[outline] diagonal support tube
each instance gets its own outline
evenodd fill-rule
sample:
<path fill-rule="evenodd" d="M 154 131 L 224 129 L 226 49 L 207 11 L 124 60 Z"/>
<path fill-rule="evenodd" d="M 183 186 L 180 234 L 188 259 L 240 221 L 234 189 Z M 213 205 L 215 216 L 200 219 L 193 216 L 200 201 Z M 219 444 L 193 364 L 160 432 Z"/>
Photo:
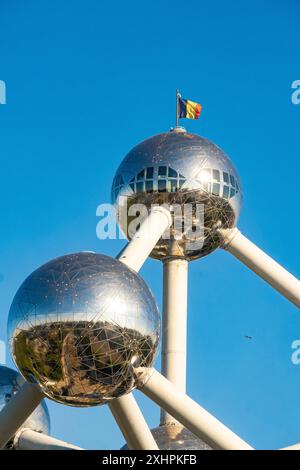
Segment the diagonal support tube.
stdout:
<path fill-rule="evenodd" d="M 25 428 L 20 430 L 15 437 L 14 442 L 14 449 L 19 450 L 84 450 L 79 447 L 69 443 L 60 440 L 46 435 L 41 433 L 30 430 Z"/>
<path fill-rule="evenodd" d="M 138 405 L 131 392 L 130 394 L 129 394 L 113 400 L 108 403 L 108 405 L 118 425 L 119 426 L 130 450 L 158 450 L 158 447 L 150 430 Z"/>
<path fill-rule="evenodd" d="M 221 229 L 219 231 L 224 243 L 223 248 L 233 255 L 284 296 L 299 308 L 300 308 L 300 281 L 274 260 L 244 236 L 241 233 L 238 229 Z"/>
<path fill-rule="evenodd" d="M 17 431 L 40 403 L 44 397 L 44 396 L 40 389 L 35 385 L 25 382 L 17 394 L 12 397 L 0 413 L 0 449 L 4 447 L 7 442 L 14 436 Z"/>
<path fill-rule="evenodd" d="M 165 231 L 169 228 L 172 223 L 172 217 L 169 210 L 161 206 L 156 206 L 151 209 L 149 216 L 142 222 L 140 227 L 132 239 L 116 258 L 122 262 L 137 272 L 138 272 Z"/>
<path fill-rule="evenodd" d="M 172 218 L 170 212 L 166 209 L 160 206 L 156 206 L 151 210 L 150 214 L 142 223 L 139 230 L 121 253 L 117 257 L 121 262 L 137 272 L 144 263 L 162 235 L 172 223 Z M 158 447 L 140 409 L 131 393 L 113 400 L 108 403 L 110 409 L 123 434 L 129 448 L 139 450 L 158 450 Z"/>
<path fill-rule="evenodd" d="M 175 386 L 153 368 L 137 368 L 136 372 L 139 383 L 138 388 L 147 396 L 163 408 L 198 437 L 206 442 L 215 449 L 230 450 L 251 450 L 253 448 L 203 408 L 182 392 L 178 391 Z"/>
<path fill-rule="evenodd" d="M 291 451 L 300 450 L 300 444 L 298 443 L 287 447 L 285 447 L 278 450 Z"/>

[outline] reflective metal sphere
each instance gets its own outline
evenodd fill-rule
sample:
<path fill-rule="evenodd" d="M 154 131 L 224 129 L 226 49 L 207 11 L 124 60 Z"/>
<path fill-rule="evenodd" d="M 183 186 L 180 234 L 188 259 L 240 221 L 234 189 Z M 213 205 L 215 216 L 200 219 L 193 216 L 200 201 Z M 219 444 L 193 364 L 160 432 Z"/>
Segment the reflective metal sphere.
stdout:
<path fill-rule="evenodd" d="M 180 424 L 174 424 L 162 425 L 152 430 L 151 431 L 156 442 L 160 450 L 213 450 L 213 449 Z M 128 450 L 127 444 L 121 448 L 123 450 Z"/>
<path fill-rule="evenodd" d="M 36 270 L 27 278 L 18 291 L 11 306 L 8 323 L 8 332 L 14 359 L 21 372 L 28 381 L 38 383 L 46 396 L 58 402 L 75 406 L 91 406 L 105 403 L 130 391 L 136 386 L 132 367 L 152 365 L 158 347 L 160 327 L 160 319 L 158 309 L 152 293 L 139 275 L 117 260 L 103 255 L 87 252 L 82 252 L 56 258 Z"/>
<path fill-rule="evenodd" d="M 129 152 L 117 170 L 112 187 L 112 201 L 116 205 L 118 218 L 121 228 L 129 239 L 128 226 L 134 217 L 128 215 L 128 209 L 134 204 L 145 204 L 149 210 L 152 204 L 158 204 L 179 205 L 180 211 L 174 209 L 173 226 L 168 240 L 161 238 L 152 253 L 152 257 L 163 260 L 167 257 L 181 257 L 191 260 L 207 255 L 222 244 L 218 234 L 218 228 L 232 228 L 236 225 L 240 211 L 242 199 L 239 177 L 231 162 L 222 150 L 211 142 L 204 138 L 181 129 L 156 135 L 140 143 Z M 183 211 L 187 204 L 190 208 L 192 223 L 182 228 L 183 222 Z M 195 227 L 202 228 L 195 236 Z"/>
<path fill-rule="evenodd" d="M 170 424 L 157 427 L 151 431 L 155 439 L 160 450 L 213 450 L 207 444 L 181 425 L 179 424 Z"/>
<path fill-rule="evenodd" d="M 0 411 L 3 409 L 12 396 L 16 394 L 24 383 L 24 379 L 15 371 L 9 368 L 0 365 Z M 48 410 L 45 402 L 43 400 L 41 403 L 29 417 L 26 421 L 21 427 L 21 429 L 25 428 L 46 434 L 49 434 L 50 430 L 50 419 Z M 6 444 L 6 448 L 13 448 L 13 438 Z"/>

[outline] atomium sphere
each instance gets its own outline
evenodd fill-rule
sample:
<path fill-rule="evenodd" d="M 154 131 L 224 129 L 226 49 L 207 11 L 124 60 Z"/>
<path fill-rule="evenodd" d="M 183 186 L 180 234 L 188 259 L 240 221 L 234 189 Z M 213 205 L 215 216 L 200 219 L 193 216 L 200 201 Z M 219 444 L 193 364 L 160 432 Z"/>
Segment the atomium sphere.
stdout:
<path fill-rule="evenodd" d="M 207 444 L 181 425 L 179 424 L 173 424 L 159 426 L 151 431 L 155 439 L 160 450 L 213 450 Z"/>
<path fill-rule="evenodd" d="M 15 371 L 11 369 L 4 366 L 0 366 L 0 412 L 5 406 L 14 394 L 15 394 L 19 391 L 25 380 Z M 50 431 L 50 419 L 48 410 L 46 405 L 43 400 L 41 403 L 29 417 L 20 429 L 26 428 L 38 432 L 43 433 L 48 435 Z M 13 447 L 14 438 L 13 438 L 4 446 L 9 449 Z"/>
<path fill-rule="evenodd" d="M 171 208 L 173 215 L 173 223 L 169 235 L 165 233 L 152 252 L 151 257 L 163 260 L 168 257 L 179 257 L 191 260 L 203 257 L 223 244 L 218 234 L 218 229 L 235 228 L 241 207 L 242 197 L 239 178 L 235 169 L 226 154 L 218 147 L 207 139 L 187 132 L 181 128 L 169 132 L 160 134 L 145 140 L 132 149 L 126 156 L 119 167 L 114 178 L 112 188 L 112 200 L 116 207 L 117 215 L 120 226 L 124 233 L 130 238 L 130 224 L 135 216 L 133 204 L 144 204 L 149 210 L 153 204 L 166 204 Z"/>
<path fill-rule="evenodd" d="M 92 406 L 105 403 L 109 400 L 130 392 L 135 386 L 134 366 L 152 366 L 158 348 L 160 328 L 160 318 L 156 302 L 150 290 L 139 275 L 119 261 L 104 255 L 87 252 L 83 252 L 59 257 L 49 262 L 32 273 L 23 283 L 15 296 L 9 313 L 8 330 L 13 357 L 22 374 L 27 380 L 38 384 L 46 396 L 60 403 L 76 406 Z"/>
<path fill-rule="evenodd" d="M 160 450 L 211 450 L 213 449 L 203 441 L 196 436 L 191 432 L 180 424 L 171 423 L 167 425 L 162 425 L 151 430 L 153 436 Z M 127 444 L 121 450 L 128 450 Z"/>

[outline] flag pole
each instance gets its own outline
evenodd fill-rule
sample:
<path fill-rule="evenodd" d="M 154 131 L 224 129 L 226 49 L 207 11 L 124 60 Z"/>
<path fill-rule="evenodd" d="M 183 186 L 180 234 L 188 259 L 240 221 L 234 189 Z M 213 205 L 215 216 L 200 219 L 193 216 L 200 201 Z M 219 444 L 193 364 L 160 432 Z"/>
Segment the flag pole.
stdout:
<path fill-rule="evenodd" d="M 179 96 L 179 91 L 180 90 L 176 89 L 176 124 L 175 128 L 178 128 L 179 111 L 179 104 L 178 100 Z"/>

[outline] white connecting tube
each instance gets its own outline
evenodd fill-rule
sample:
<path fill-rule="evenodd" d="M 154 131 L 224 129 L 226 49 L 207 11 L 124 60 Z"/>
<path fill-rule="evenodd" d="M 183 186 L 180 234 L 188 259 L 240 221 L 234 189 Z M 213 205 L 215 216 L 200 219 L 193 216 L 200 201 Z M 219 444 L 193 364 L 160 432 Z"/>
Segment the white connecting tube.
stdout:
<path fill-rule="evenodd" d="M 30 430 L 25 428 L 20 430 L 15 437 L 14 442 L 14 449 L 19 450 L 84 450 L 79 447 L 41 433 Z"/>
<path fill-rule="evenodd" d="M 139 384 L 139 389 L 147 396 L 164 409 L 177 420 L 197 436 L 215 449 L 226 450 L 253 450 L 253 448 L 203 408 L 182 392 L 178 391 L 175 386 L 153 368 L 137 368 L 136 373 Z"/>
<path fill-rule="evenodd" d="M 274 260 L 244 236 L 241 233 L 238 229 L 229 229 L 225 230 L 221 229 L 219 232 L 223 239 L 224 243 L 223 248 L 229 252 L 242 262 L 279 292 L 293 303 L 300 309 L 300 281 Z"/>
<path fill-rule="evenodd" d="M 35 385 L 25 382 L 16 395 L 14 395 L 0 412 L 0 449 L 4 447 L 9 440 L 15 435 L 18 430 L 44 398 L 44 396 L 40 389 Z"/>
<path fill-rule="evenodd" d="M 128 448 L 132 450 L 158 450 L 158 447 L 154 438 L 135 399 L 131 393 L 130 393 L 119 398 L 113 400 L 108 403 L 110 409 L 127 443 Z"/>
<path fill-rule="evenodd" d="M 295 451 L 295 450 L 299 451 L 300 449 L 300 444 L 299 443 L 283 448 L 282 448 L 278 450 L 291 451 Z"/>
<path fill-rule="evenodd" d="M 156 206 L 151 209 L 151 211 L 149 215 L 141 224 L 139 229 L 131 240 L 117 258 L 132 269 L 138 272 L 165 231 L 169 228 L 172 223 L 172 217 L 170 211 L 161 206 Z"/>

